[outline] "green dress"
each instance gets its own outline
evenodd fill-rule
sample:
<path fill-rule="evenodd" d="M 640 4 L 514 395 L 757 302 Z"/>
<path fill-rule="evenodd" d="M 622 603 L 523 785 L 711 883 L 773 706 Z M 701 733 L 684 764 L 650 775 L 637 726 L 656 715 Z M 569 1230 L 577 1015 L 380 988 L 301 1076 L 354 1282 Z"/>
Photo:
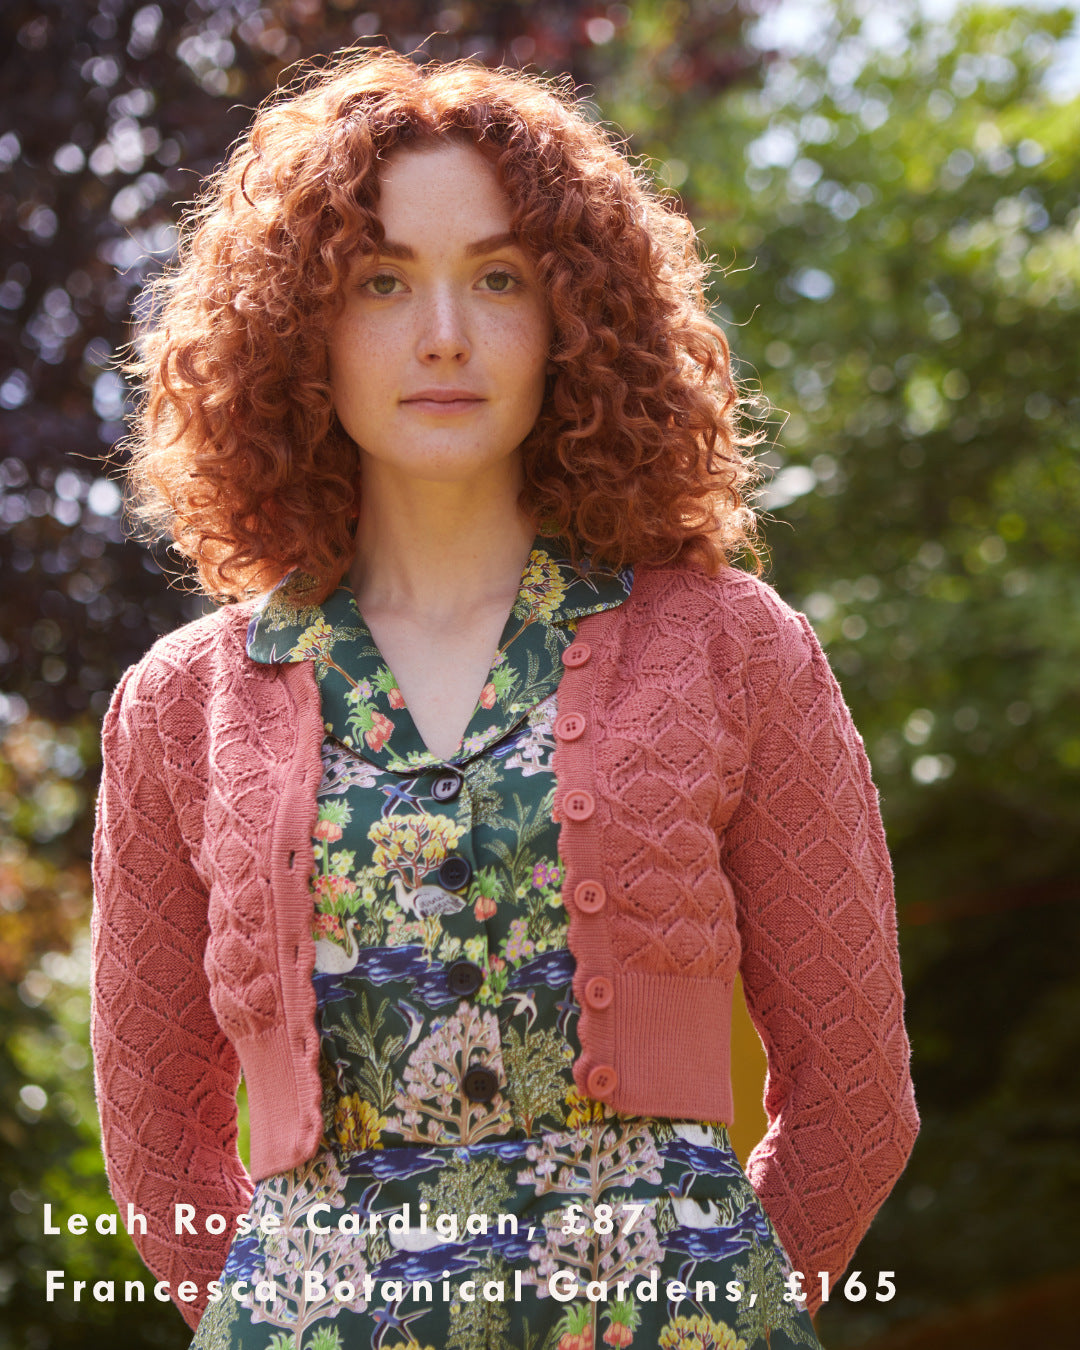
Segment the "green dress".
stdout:
<path fill-rule="evenodd" d="M 297 607 L 286 580 L 255 615 L 248 633 L 248 655 L 260 662 L 314 661 L 325 727 L 312 885 L 315 982 L 322 1046 L 324 1138 L 309 1163 L 258 1182 L 245 1226 L 232 1241 L 222 1278 L 222 1297 L 208 1305 L 192 1350 L 429 1350 L 593 1350 L 604 1345 L 722 1350 L 818 1344 L 807 1315 L 788 1292 L 788 1261 L 732 1150 L 723 1124 L 622 1117 L 576 1090 L 570 1066 L 580 1050 L 554 821 L 553 724 L 562 659 L 581 617 L 622 604 L 633 585 L 632 571 L 576 570 L 557 540 L 537 538 L 481 697 L 457 754 L 444 761 L 427 750 L 348 589 L 341 587 L 320 606 Z"/>

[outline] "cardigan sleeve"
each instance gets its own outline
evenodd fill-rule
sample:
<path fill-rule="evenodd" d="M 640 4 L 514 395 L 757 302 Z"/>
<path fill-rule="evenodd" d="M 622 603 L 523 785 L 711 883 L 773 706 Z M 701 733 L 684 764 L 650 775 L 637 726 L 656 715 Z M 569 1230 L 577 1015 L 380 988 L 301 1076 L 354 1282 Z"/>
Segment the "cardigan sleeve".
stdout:
<path fill-rule="evenodd" d="M 207 1302 L 207 1283 L 220 1276 L 237 1215 L 246 1212 L 253 1187 L 236 1150 L 238 1061 L 211 1009 L 203 958 L 208 934 L 208 894 L 190 859 L 177 810 L 194 811 L 188 784 L 169 782 L 169 755 L 158 725 L 166 684 L 151 655 L 127 673 L 115 693 L 103 727 L 103 776 L 98 801 L 93 860 L 91 1035 L 103 1148 L 111 1192 L 144 1262 L 167 1288 L 188 1324 L 195 1327 Z M 178 1205 L 193 1206 L 195 1234 L 176 1230 Z M 181 732 L 190 748 L 198 745 L 197 720 L 188 709 Z M 222 1214 L 227 1222 L 221 1234 L 206 1233 L 206 1214 Z"/>
<path fill-rule="evenodd" d="M 724 834 L 724 858 L 736 895 L 742 953 L 740 966 L 749 1012 L 766 1048 L 768 1069 L 765 1097 L 768 1131 L 748 1159 L 747 1172 L 796 1270 L 801 1270 L 811 1312 L 820 1304 L 820 1271 L 828 1271 L 834 1284 L 907 1163 L 918 1128 L 905 1030 L 891 867 L 867 756 L 827 661 L 807 620 L 773 598 L 772 633 L 747 644 L 747 771 L 741 801 Z"/>

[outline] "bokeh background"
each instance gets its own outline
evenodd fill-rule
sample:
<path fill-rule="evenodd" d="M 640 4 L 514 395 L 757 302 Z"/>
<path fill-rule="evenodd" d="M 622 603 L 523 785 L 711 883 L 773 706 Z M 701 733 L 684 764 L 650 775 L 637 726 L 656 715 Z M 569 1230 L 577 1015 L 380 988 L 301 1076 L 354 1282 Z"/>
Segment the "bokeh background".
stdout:
<path fill-rule="evenodd" d="M 164 584 L 157 559 L 125 539 L 111 450 L 122 434 L 127 390 L 113 365 L 145 283 L 171 256 L 178 212 L 292 61 L 377 37 L 425 56 L 467 56 L 572 77 L 695 224 L 717 267 L 713 296 L 761 427 L 771 582 L 815 623 L 869 746 L 894 856 L 921 1135 L 911 1163 L 857 1255 L 863 1272 L 897 1271 L 893 1302 L 833 1300 L 818 1320 L 825 1345 L 883 1350 L 994 1350 L 1072 1340 L 1080 1285 L 1080 693 L 1080 365 L 1080 47 L 1074 9 L 901 0 L 648 0 L 630 5 L 339 0 L 5 0 L 0 17 L 0 406 L 3 410 L 0 458 L 0 974 L 0 1348 L 184 1347 L 186 1328 L 169 1306 L 43 1300 L 46 1268 L 93 1281 L 145 1276 L 127 1238 L 42 1234 L 42 1202 L 61 1214 L 110 1212 L 97 1138 L 87 1043 L 88 858 L 101 716 L 118 675 L 158 634 L 202 611 L 198 598 Z"/>

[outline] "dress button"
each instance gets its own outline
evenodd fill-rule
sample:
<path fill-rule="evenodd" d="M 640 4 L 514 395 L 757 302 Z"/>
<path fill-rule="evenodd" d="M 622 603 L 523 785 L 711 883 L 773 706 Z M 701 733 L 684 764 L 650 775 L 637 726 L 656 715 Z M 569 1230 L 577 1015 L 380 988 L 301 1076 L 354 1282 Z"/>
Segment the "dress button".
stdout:
<path fill-rule="evenodd" d="M 472 962 L 464 960 L 460 960 L 453 963 L 449 968 L 447 974 L 447 984 L 451 993 L 460 997 L 470 997 L 478 991 L 482 984 L 484 976 L 482 970 Z"/>
<path fill-rule="evenodd" d="M 436 801 L 443 802 L 453 800 L 460 792 L 462 785 L 462 779 L 459 774 L 448 771 L 439 774 L 433 782 L 431 795 Z"/>
<path fill-rule="evenodd" d="M 491 1101 L 498 1090 L 498 1080 L 496 1074 L 490 1069 L 482 1065 L 470 1065 L 463 1076 L 462 1085 L 465 1096 L 471 1101 L 487 1103 Z"/>
<path fill-rule="evenodd" d="M 464 888 L 472 878 L 472 867 L 468 860 L 459 855 L 452 855 L 444 860 L 437 872 L 438 883 L 448 891 L 458 891 Z"/>
<path fill-rule="evenodd" d="M 556 736 L 565 741 L 572 741 L 577 739 L 585 732 L 586 720 L 582 714 L 569 712 L 560 715 L 555 719 L 554 728 Z"/>
<path fill-rule="evenodd" d="M 604 908 L 606 901 L 606 890 L 598 881 L 586 880 L 578 883 L 574 891 L 573 896 L 575 905 L 582 911 L 589 914 L 596 913 Z"/>
<path fill-rule="evenodd" d="M 562 652 L 561 658 L 564 666 L 573 668 L 585 664 L 591 656 L 591 650 L 590 645 L 582 641 L 575 641 Z"/>
<path fill-rule="evenodd" d="M 614 996 L 613 984 L 603 976 L 597 976 L 590 979 L 586 984 L 584 993 L 586 1004 L 593 1009 L 603 1009 L 610 1005 Z"/>
<path fill-rule="evenodd" d="M 591 817 L 595 808 L 595 802 L 593 796 L 587 790 L 575 789 L 568 792 L 564 800 L 564 809 L 566 817 L 573 821 L 585 821 Z"/>
<path fill-rule="evenodd" d="M 604 1099 L 610 1096 L 617 1084 L 617 1077 L 615 1069 L 609 1065 L 597 1065 L 588 1073 L 586 1086 L 588 1095 L 595 1099 Z"/>

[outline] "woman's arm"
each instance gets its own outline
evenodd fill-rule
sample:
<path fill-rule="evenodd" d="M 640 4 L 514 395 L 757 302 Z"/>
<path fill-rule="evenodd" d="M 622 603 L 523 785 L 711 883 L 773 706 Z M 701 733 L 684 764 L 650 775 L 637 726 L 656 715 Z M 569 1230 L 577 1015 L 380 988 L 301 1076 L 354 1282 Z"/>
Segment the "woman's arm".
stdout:
<path fill-rule="evenodd" d="M 203 962 L 207 933 L 207 894 L 191 862 L 168 783 L 168 765 L 158 727 L 165 692 L 152 655 L 127 673 L 115 693 L 103 729 L 104 766 L 94 844 L 93 976 L 91 1030 L 103 1148 L 112 1193 L 126 1224 L 129 1206 L 146 1220 L 128 1225 L 144 1262 L 164 1282 L 188 1323 L 195 1327 L 206 1304 L 206 1284 L 220 1275 L 237 1216 L 247 1210 L 252 1187 L 236 1148 L 238 1062 L 211 1009 Z M 196 1235 L 176 1231 L 176 1205 L 194 1205 Z M 198 802 L 195 783 L 172 784 L 189 813 Z M 204 1220 L 209 1212 L 224 1215 L 228 1224 L 221 1235 L 206 1234 Z M 197 1292 L 191 1302 L 179 1292 L 182 1281 L 193 1281 Z"/>
<path fill-rule="evenodd" d="M 767 1049 L 768 1067 L 765 1105 L 770 1127 L 748 1160 L 747 1174 L 771 1218 L 815 1309 L 819 1301 L 820 1270 L 838 1278 L 907 1162 L 918 1128 L 905 1031 L 891 868 L 866 753 L 809 622 L 769 595 L 771 634 L 746 645 L 748 767 L 742 799 L 724 834 L 724 860 L 736 892 L 742 948 L 741 971 L 750 1015 Z"/>

